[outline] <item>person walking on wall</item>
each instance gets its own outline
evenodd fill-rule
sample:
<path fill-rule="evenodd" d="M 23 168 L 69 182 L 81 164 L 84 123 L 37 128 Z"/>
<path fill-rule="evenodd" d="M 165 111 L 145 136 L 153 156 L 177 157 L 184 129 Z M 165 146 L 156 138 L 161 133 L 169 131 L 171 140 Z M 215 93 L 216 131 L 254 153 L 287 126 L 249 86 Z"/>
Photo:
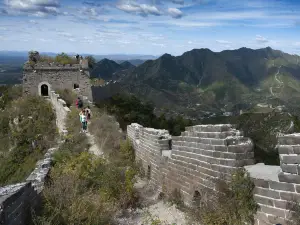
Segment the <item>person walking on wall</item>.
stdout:
<path fill-rule="evenodd" d="M 86 133 L 87 131 L 87 118 L 85 110 L 83 110 L 79 113 L 80 119 L 80 121 L 82 125 L 82 132 Z"/>
<path fill-rule="evenodd" d="M 89 122 L 91 118 L 91 110 L 89 106 L 88 105 L 85 109 L 87 118 L 88 123 Z"/>
<path fill-rule="evenodd" d="M 83 108 L 83 104 L 82 100 L 78 97 L 78 108 L 81 109 Z"/>
<path fill-rule="evenodd" d="M 79 98 L 80 100 L 79 96 L 76 100 L 75 104 L 77 109 L 78 108 L 79 108 L 78 104 L 79 102 Z"/>

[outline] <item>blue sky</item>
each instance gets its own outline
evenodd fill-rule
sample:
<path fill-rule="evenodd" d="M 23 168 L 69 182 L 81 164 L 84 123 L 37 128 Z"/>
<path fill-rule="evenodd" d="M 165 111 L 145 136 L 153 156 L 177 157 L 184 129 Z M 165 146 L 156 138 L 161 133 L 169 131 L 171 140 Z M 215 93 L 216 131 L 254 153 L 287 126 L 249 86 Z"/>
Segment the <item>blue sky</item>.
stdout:
<path fill-rule="evenodd" d="M 173 55 L 180 55 L 184 52 L 196 48 L 208 48 L 214 51 L 247 47 L 256 49 L 268 46 L 293 54 L 300 54 L 300 0 L 295 0 L 0 0 L 0 50 L 17 50 L 22 51 L 32 50 L 58 52 L 73 52 L 97 54 L 146 54 L 159 55 L 165 53 L 169 53 Z"/>

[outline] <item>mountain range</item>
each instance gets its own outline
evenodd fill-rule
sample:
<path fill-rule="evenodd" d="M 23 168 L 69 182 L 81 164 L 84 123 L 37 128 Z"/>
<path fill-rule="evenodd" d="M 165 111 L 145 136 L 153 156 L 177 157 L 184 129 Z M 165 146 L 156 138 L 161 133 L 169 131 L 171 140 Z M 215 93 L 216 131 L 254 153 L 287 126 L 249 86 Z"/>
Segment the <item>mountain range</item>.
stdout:
<path fill-rule="evenodd" d="M 98 70 L 106 71 L 102 68 L 109 68 L 106 79 L 118 79 L 123 87 L 122 90 L 133 93 L 146 100 L 150 100 L 154 102 L 157 108 L 167 112 L 170 111 L 182 114 L 188 114 L 194 117 L 205 114 L 209 112 L 218 114 L 228 112 L 237 112 L 250 109 L 256 111 L 272 110 L 276 107 L 286 108 L 298 111 L 298 103 L 300 99 L 300 68 L 298 55 L 291 55 L 268 47 L 255 50 L 247 48 L 242 48 L 235 50 L 228 50 L 220 52 L 214 52 L 208 49 L 194 49 L 185 53 L 180 56 L 173 56 L 169 54 L 165 54 L 154 60 L 147 60 L 143 64 L 127 69 L 115 64 L 108 60 L 103 61 L 98 66 Z M 102 72 L 102 77 L 105 76 Z"/>

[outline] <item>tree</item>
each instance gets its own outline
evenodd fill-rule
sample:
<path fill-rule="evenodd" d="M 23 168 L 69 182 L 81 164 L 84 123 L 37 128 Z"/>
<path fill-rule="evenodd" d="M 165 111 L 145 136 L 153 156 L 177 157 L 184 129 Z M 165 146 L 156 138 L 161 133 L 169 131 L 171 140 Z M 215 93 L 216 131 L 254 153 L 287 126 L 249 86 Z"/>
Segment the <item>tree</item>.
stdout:
<path fill-rule="evenodd" d="M 94 64 L 95 66 L 96 61 L 94 57 L 92 56 L 87 56 L 84 58 L 88 60 L 88 64 L 89 68 L 93 68 Z"/>

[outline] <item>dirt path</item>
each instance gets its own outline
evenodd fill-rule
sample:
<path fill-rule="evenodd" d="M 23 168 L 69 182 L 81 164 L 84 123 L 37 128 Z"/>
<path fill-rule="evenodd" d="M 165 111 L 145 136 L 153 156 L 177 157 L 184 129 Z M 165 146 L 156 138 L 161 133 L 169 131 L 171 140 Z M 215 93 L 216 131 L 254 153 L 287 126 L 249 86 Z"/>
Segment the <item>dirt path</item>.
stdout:
<path fill-rule="evenodd" d="M 188 225 L 187 220 L 185 214 L 176 208 L 175 205 L 171 205 L 167 203 L 165 203 L 161 200 L 157 200 L 159 193 L 155 191 L 149 186 L 147 181 L 140 179 L 139 178 L 135 185 L 136 190 L 138 191 L 141 197 L 141 208 L 134 210 L 129 210 L 121 216 L 117 218 L 118 225 L 150 225 L 154 224 L 169 225 Z M 160 223 L 152 223 L 159 218 Z"/>
<path fill-rule="evenodd" d="M 92 133 L 87 132 L 86 135 L 88 139 L 89 144 L 91 145 L 89 149 L 89 153 L 90 152 L 96 155 L 97 156 L 103 156 L 103 152 L 98 146 L 95 141 L 95 139 L 94 135 L 90 134 Z"/>
<path fill-rule="evenodd" d="M 278 84 L 278 88 L 282 88 L 284 85 L 284 83 L 278 79 L 278 75 L 280 71 L 281 65 L 278 69 L 277 73 L 274 75 L 274 78 L 279 85 Z M 270 92 L 272 96 L 276 97 L 274 93 L 273 92 L 273 87 L 268 88 L 270 89 Z"/>

